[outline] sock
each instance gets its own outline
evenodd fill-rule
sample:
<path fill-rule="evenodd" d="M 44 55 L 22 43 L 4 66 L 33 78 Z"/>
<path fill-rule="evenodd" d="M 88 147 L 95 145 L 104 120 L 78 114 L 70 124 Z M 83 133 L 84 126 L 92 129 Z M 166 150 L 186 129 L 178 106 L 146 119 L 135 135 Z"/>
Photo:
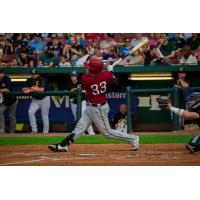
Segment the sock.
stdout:
<path fill-rule="evenodd" d="M 176 108 L 172 106 L 171 105 L 170 109 L 172 112 L 180 116 L 183 116 L 183 114 L 185 110 L 184 109 Z"/>
<path fill-rule="evenodd" d="M 74 143 L 74 138 L 75 134 L 73 133 L 72 133 L 66 137 L 66 138 L 59 144 L 63 147 L 67 145 L 68 145 L 69 147 L 70 143 Z"/>

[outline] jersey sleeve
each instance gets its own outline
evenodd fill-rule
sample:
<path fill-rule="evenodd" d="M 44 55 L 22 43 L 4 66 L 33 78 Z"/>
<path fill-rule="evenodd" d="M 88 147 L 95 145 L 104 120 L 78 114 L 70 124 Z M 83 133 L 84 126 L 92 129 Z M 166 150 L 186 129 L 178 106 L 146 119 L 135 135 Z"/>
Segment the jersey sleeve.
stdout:
<path fill-rule="evenodd" d="M 108 71 L 107 71 L 106 75 L 107 79 L 107 82 L 110 83 L 116 79 L 116 76 L 115 75 Z"/>

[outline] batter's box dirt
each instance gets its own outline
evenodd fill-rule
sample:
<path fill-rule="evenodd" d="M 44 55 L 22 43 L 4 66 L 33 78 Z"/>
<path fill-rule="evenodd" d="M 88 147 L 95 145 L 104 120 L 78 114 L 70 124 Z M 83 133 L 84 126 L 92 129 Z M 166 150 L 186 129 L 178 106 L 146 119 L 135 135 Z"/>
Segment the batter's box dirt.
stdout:
<path fill-rule="evenodd" d="M 135 152 L 130 150 L 130 145 L 126 144 L 76 144 L 71 146 L 69 152 L 57 153 L 50 152 L 47 147 L 47 145 L 28 145 L 6 146 L 0 146 L 0 166 L 47 166 L 61 165 L 68 166 L 111 166 L 133 166 L 138 165 L 142 166 L 161 165 L 200 165 L 200 155 L 190 154 L 185 148 L 183 144 L 142 144 L 139 150 Z"/>

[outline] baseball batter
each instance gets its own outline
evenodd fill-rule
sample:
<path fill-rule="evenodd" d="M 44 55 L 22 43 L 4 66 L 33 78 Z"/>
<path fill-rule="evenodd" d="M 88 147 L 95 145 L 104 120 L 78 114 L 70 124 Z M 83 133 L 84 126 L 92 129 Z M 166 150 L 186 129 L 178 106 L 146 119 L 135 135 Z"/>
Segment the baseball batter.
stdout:
<path fill-rule="evenodd" d="M 28 112 L 30 124 L 31 125 L 32 133 L 37 133 L 38 131 L 35 114 L 40 108 L 41 110 L 41 112 L 43 124 L 43 133 L 48 133 L 49 131 L 49 115 L 50 101 L 50 97 L 39 94 L 34 94 L 30 105 L 29 108 Z M 26 80 L 25 87 L 22 89 L 25 94 L 28 94 L 32 92 L 42 92 L 46 90 L 45 86 L 44 81 L 40 76 L 38 73 L 36 68 L 33 68 L 31 72 L 31 78 Z"/>
<path fill-rule="evenodd" d="M 109 84 L 117 84 L 117 79 L 111 72 L 107 71 L 102 71 L 103 66 L 103 62 L 94 55 L 85 65 L 88 71 L 87 73 L 83 74 L 82 78 L 82 82 L 83 88 L 86 92 L 88 105 L 82 116 L 72 133 L 67 136 L 61 143 L 49 145 L 48 147 L 51 151 L 58 152 L 68 151 L 68 146 L 72 143 L 93 123 L 95 124 L 99 131 L 101 133 L 110 138 L 119 139 L 130 142 L 133 150 L 137 150 L 139 147 L 139 137 L 135 135 L 124 134 L 117 130 L 111 129 L 108 118 L 109 108 L 106 98 L 106 91 Z"/>

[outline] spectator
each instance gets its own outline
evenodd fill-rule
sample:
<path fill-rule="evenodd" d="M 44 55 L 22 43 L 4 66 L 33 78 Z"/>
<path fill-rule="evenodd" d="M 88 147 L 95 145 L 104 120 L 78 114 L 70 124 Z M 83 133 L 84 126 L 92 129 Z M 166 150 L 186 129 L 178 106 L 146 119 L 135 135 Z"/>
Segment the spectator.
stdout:
<path fill-rule="evenodd" d="M 12 61 L 15 56 L 13 47 L 12 42 L 10 39 L 6 39 L 5 42 L 5 44 L 3 48 L 3 53 L 2 62 L 8 63 Z"/>
<path fill-rule="evenodd" d="M 142 50 L 138 50 L 134 52 L 133 55 L 127 57 L 123 62 L 123 63 L 125 66 L 134 65 L 143 65 L 144 63 L 144 56 L 142 52 L 140 51 Z"/>
<path fill-rule="evenodd" d="M 10 123 L 10 133 L 15 133 L 16 125 L 16 113 L 17 101 L 16 97 L 10 94 L 10 93 L 12 90 L 12 84 L 10 78 L 4 74 L 4 73 L 1 68 L 0 71 L 0 133 L 5 133 L 5 127 L 4 112 L 7 111 L 8 111 Z"/>
<path fill-rule="evenodd" d="M 44 55 L 42 55 L 39 59 L 39 66 L 43 65 L 44 66 L 49 67 L 53 67 L 58 66 L 60 61 L 58 56 L 54 55 L 54 50 L 53 46 L 49 46 L 46 51 Z"/>
<path fill-rule="evenodd" d="M 164 58 L 161 58 L 159 53 L 156 47 L 155 46 L 151 46 L 149 50 L 143 54 L 145 55 L 144 65 L 161 65 L 166 64 L 164 60 L 162 59 Z"/>
<path fill-rule="evenodd" d="M 192 37 L 188 38 L 187 43 L 190 47 L 192 51 L 193 50 L 194 51 L 195 50 L 199 47 L 200 43 L 200 37 L 198 33 L 192 33 Z"/>
<path fill-rule="evenodd" d="M 69 62 L 68 63 L 65 55 L 61 55 L 60 57 L 60 61 L 59 66 L 62 67 L 71 67 L 71 65 Z"/>
<path fill-rule="evenodd" d="M 48 133 L 49 131 L 49 117 L 50 101 L 50 97 L 48 96 L 43 95 L 39 94 L 34 94 L 30 105 L 28 110 L 29 118 L 31 126 L 32 133 L 37 133 L 38 131 L 35 115 L 36 112 L 40 109 L 41 109 L 42 118 L 43 122 L 43 133 Z M 45 83 L 44 79 L 39 75 L 36 68 L 33 68 L 31 71 L 31 78 L 27 79 L 25 86 L 22 90 L 25 94 L 29 94 L 33 92 L 42 92 L 46 90 Z"/>
<path fill-rule="evenodd" d="M 187 65 L 185 64 L 189 65 L 188 64 L 190 65 L 197 64 L 197 58 L 194 56 L 192 51 L 191 50 L 190 46 L 186 46 L 188 45 L 184 46 L 183 51 L 183 55 L 180 60 L 180 64 Z"/>
<path fill-rule="evenodd" d="M 109 47 L 111 48 L 107 49 L 107 52 L 103 52 L 102 57 L 103 55 L 103 60 L 109 60 L 112 59 L 110 60 L 116 59 L 117 55 L 116 57 L 115 48 L 113 47 Z"/>
<path fill-rule="evenodd" d="M 192 90 L 190 86 L 190 81 L 188 80 L 186 72 L 184 68 L 180 68 L 176 79 L 175 82 L 175 86 L 181 88 L 181 97 L 182 95 L 181 102 L 182 106 L 181 107 L 185 108 L 186 106 L 187 99 L 188 97 L 192 92 Z"/>
<path fill-rule="evenodd" d="M 63 47 L 61 42 L 58 40 L 57 35 L 58 34 L 52 34 L 51 37 L 51 41 L 47 43 L 47 49 L 49 46 L 53 46 L 54 50 L 54 54 L 59 57 L 60 57 L 63 51 Z"/>
<path fill-rule="evenodd" d="M 140 41 L 144 41 L 142 40 L 147 39 L 147 37 L 143 37 L 142 34 L 143 33 L 136 33 L 135 36 L 136 37 L 131 40 L 131 46 L 134 47 L 140 43 L 142 42 Z"/>
<path fill-rule="evenodd" d="M 125 39 L 124 43 L 124 47 L 119 47 L 119 52 L 120 56 L 125 56 L 132 48 L 130 39 L 126 38 L 128 39 Z"/>
<path fill-rule="evenodd" d="M 126 104 L 121 104 L 119 110 L 119 111 L 115 116 L 111 123 L 112 128 L 113 128 L 122 132 L 126 134 L 127 134 L 127 109 Z"/>
<path fill-rule="evenodd" d="M 160 40 L 161 34 L 159 33 L 153 33 L 153 37 L 150 39 L 149 40 L 149 45 L 152 46 L 157 46 Z"/>
<path fill-rule="evenodd" d="M 107 52 L 108 49 L 112 47 L 115 47 L 116 46 L 116 42 L 113 38 L 113 34 L 109 33 L 108 32 L 105 36 L 105 39 L 100 42 L 100 48 L 102 51 L 103 52 Z"/>
<path fill-rule="evenodd" d="M 80 67 L 84 66 L 84 64 L 88 59 L 90 56 L 88 53 L 87 49 L 83 49 L 82 52 L 83 52 L 83 56 L 78 59 L 75 63 L 76 66 L 82 66 Z"/>
<path fill-rule="evenodd" d="M 33 49 L 35 50 L 36 54 L 40 56 L 44 51 L 45 50 L 45 46 L 46 46 L 45 42 L 41 40 L 41 34 L 35 34 L 34 33 L 33 38 L 29 43 L 29 46 Z"/>
<path fill-rule="evenodd" d="M 197 59 L 198 65 L 200 62 L 200 47 L 199 45 L 198 50 L 197 48 L 194 52 L 194 54 Z"/>
<path fill-rule="evenodd" d="M 174 36 L 174 38 L 173 38 L 168 41 L 171 42 L 173 44 L 174 48 L 174 50 L 178 51 L 185 46 L 186 43 L 184 39 L 182 37 L 181 39 L 181 34 L 179 33 L 175 33 Z"/>
<path fill-rule="evenodd" d="M 174 57 L 175 53 L 175 47 L 173 43 L 169 41 L 166 33 L 162 33 L 161 36 L 161 38 L 159 42 L 158 47 L 162 55 L 160 56 L 166 58 L 170 58 Z"/>
<path fill-rule="evenodd" d="M 28 67 L 34 67 L 35 66 L 34 61 L 31 57 L 29 57 L 27 52 L 25 51 L 21 51 L 19 56 L 19 60 L 18 64 L 21 66 Z"/>
<path fill-rule="evenodd" d="M 76 38 L 72 36 L 71 38 L 70 36 L 70 44 L 66 44 L 64 48 L 63 49 L 63 55 L 65 55 L 72 61 L 72 65 L 74 65 L 77 59 L 81 57 L 82 57 L 83 53 L 82 52 L 83 46 L 79 45 L 76 40 Z"/>

